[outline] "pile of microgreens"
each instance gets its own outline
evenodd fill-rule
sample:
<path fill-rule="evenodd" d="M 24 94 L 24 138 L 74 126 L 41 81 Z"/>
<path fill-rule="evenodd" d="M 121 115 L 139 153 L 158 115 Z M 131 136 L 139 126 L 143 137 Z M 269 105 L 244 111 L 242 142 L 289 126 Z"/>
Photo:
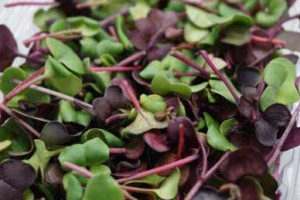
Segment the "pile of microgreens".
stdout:
<path fill-rule="evenodd" d="M 5 97 L 0 104 L 1 116 L 0 139 L 0 200 L 35 200 L 39 199 L 56 200 L 159 200 L 257 200 L 280 199 L 277 182 L 279 174 L 280 153 L 300 145 L 300 129 L 295 125 L 300 109 L 298 105 L 290 115 L 291 106 L 299 100 L 299 80 L 296 76 L 295 64 L 299 58 L 295 55 L 282 53 L 281 48 L 299 50 L 299 37 L 297 33 L 282 31 L 282 23 L 300 16 L 287 16 L 287 10 L 293 4 L 292 0 L 123 0 L 50 0 L 45 2 L 32 1 L 20 1 L 7 4 L 5 7 L 26 6 L 42 6 L 34 14 L 34 22 L 41 30 L 23 42 L 29 49 L 28 55 L 18 51 L 17 44 L 10 30 L 4 25 L 0 25 L 0 67 L 1 73 L 0 88 Z M 26 58 L 26 62 L 17 67 L 10 67 L 16 57 Z"/>

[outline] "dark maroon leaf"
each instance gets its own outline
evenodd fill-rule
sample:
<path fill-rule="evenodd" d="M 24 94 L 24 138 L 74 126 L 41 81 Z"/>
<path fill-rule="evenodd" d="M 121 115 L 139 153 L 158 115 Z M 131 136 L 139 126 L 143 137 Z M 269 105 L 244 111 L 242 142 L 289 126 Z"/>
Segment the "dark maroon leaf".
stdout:
<path fill-rule="evenodd" d="M 16 189 L 11 186 L 2 180 L 0 180 L 0 200 L 22 200 L 23 198 L 22 191 Z"/>
<path fill-rule="evenodd" d="M 17 160 L 13 160 L 11 159 L 1 163 L 0 170 L 0 180 L 4 181 L 5 182 L 14 188 L 18 190 L 24 190 L 30 187 L 34 182 L 36 178 L 35 172 L 31 165 L 24 163 L 21 161 Z"/>
<path fill-rule="evenodd" d="M 226 200 L 227 198 L 219 193 L 218 190 L 212 187 L 204 186 L 205 187 L 201 187 L 201 188 L 192 199 L 193 200 Z"/>
<path fill-rule="evenodd" d="M 145 144 L 143 139 L 140 137 L 133 137 L 130 142 L 126 147 L 126 151 L 125 156 L 130 159 L 136 159 L 140 157 L 143 153 L 145 148 Z"/>
<path fill-rule="evenodd" d="M 171 49 L 172 45 L 168 44 L 166 44 L 159 46 L 155 46 L 149 49 L 148 53 L 147 54 L 147 59 L 149 62 L 155 60 L 162 60 L 168 53 Z"/>
<path fill-rule="evenodd" d="M 47 167 L 45 171 L 45 182 L 52 185 L 58 185 L 62 183 L 62 181 L 64 173 L 63 171 L 57 163 L 50 163 Z"/>
<path fill-rule="evenodd" d="M 264 159 L 259 152 L 251 148 L 245 148 L 236 151 L 231 154 L 223 163 L 220 167 L 219 170 L 220 173 L 227 181 L 234 182 L 238 181 L 241 178 L 245 176 L 261 176 L 267 171 L 268 167 Z"/>
<path fill-rule="evenodd" d="M 90 15 L 91 12 L 89 8 L 77 9 L 76 5 L 83 1 L 77 0 L 55 0 L 55 1 L 60 3 L 60 6 L 65 13 L 70 16 L 82 16 L 80 15 L 86 16 Z"/>
<path fill-rule="evenodd" d="M 239 184 L 243 200 L 257 200 L 262 199 L 261 196 L 262 192 L 260 187 L 257 182 L 253 179 L 249 177 L 242 179 Z"/>
<path fill-rule="evenodd" d="M 255 106 L 253 105 L 243 97 L 241 97 L 239 102 L 238 107 L 239 111 L 244 117 L 251 118 L 253 113 L 255 110 Z"/>
<path fill-rule="evenodd" d="M 300 145 L 300 128 L 294 127 L 289 134 L 289 135 L 283 146 L 281 150 L 284 151 L 286 151 L 296 147 Z"/>
<path fill-rule="evenodd" d="M 98 117 L 102 120 L 104 121 L 107 117 L 109 117 L 112 110 L 112 108 L 105 98 L 97 98 L 93 100 L 93 108 L 97 117 Z"/>
<path fill-rule="evenodd" d="M 168 152 L 166 153 L 165 153 L 161 156 L 159 158 L 155 165 L 155 167 L 157 167 L 161 166 L 175 162 L 178 158 L 177 155 L 176 155 L 172 153 Z M 158 175 L 162 176 L 166 176 L 166 177 L 170 175 L 171 174 L 173 170 L 171 168 L 170 170 L 166 170 L 162 172 L 158 173 Z"/>
<path fill-rule="evenodd" d="M 247 85 L 251 86 L 255 86 L 260 82 L 261 78 L 260 71 L 258 69 L 251 67 L 246 67 L 239 69 L 238 74 L 238 88 L 242 89 L 243 86 Z"/>
<path fill-rule="evenodd" d="M 256 102 L 259 100 L 259 93 L 256 87 L 254 87 L 250 85 L 243 85 L 241 88 L 242 95 L 245 99 L 246 100 L 251 103 Z"/>
<path fill-rule="evenodd" d="M 277 103 L 270 106 L 265 110 L 263 114 L 263 118 L 272 126 L 277 127 L 285 127 L 288 123 L 291 117 L 290 111 L 289 111 L 287 107 L 282 104 Z"/>
<path fill-rule="evenodd" d="M 255 123 L 255 133 L 257 138 L 260 143 L 266 146 L 271 146 L 275 144 L 277 137 L 278 128 L 273 126 L 266 121 L 262 118 L 259 118 Z"/>
<path fill-rule="evenodd" d="M 169 123 L 167 130 L 167 135 L 172 144 L 173 145 L 177 146 L 178 142 L 178 130 L 179 124 L 183 124 L 184 130 L 185 142 L 185 146 L 188 148 L 198 148 L 199 146 L 199 142 L 197 139 L 196 133 L 193 125 L 189 118 L 185 117 L 178 117 L 176 118 L 171 120 Z"/>
<path fill-rule="evenodd" d="M 17 46 L 17 44 L 12 33 L 11 32 L 5 25 L 0 25 L 0 72 L 2 72 L 8 67 L 10 67 L 16 56 Z"/>
<path fill-rule="evenodd" d="M 157 133 L 145 133 L 143 136 L 144 139 L 147 144 L 154 150 L 158 152 L 165 152 L 169 150 L 170 149 L 167 144 L 165 135 Z"/>

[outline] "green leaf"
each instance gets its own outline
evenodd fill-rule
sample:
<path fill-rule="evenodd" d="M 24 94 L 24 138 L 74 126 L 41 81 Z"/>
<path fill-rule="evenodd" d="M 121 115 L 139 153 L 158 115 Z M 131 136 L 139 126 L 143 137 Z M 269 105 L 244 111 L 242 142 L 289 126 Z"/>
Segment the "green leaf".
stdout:
<path fill-rule="evenodd" d="M 140 97 L 140 103 L 141 105 L 145 110 L 154 114 L 158 112 L 163 111 L 166 109 L 167 105 L 164 100 L 160 95 L 154 95 L 156 94 L 151 95 L 147 95 L 143 94 Z"/>
<path fill-rule="evenodd" d="M 46 62 L 45 66 L 45 70 L 44 77 L 46 78 L 46 82 L 59 91 L 70 96 L 73 96 L 79 93 L 79 92 L 82 88 L 82 84 L 80 79 L 67 70 L 64 66 L 55 59 L 50 56 L 49 56 Z"/>
<path fill-rule="evenodd" d="M 195 27 L 195 26 L 190 23 L 186 23 L 184 27 L 184 38 L 186 42 L 194 43 L 195 42 L 199 42 L 203 39 L 209 34 L 209 30 Z"/>
<path fill-rule="evenodd" d="M 0 141 L 0 153 L 10 147 L 12 143 L 10 140 L 6 140 L 4 141 Z"/>
<path fill-rule="evenodd" d="M 232 118 L 228 119 L 222 122 L 220 128 L 220 130 L 223 136 L 224 134 L 225 136 L 228 135 L 229 132 L 231 128 L 235 126 L 235 125 L 239 123 L 238 122 L 235 118 Z"/>
<path fill-rule="evenodd" d="M 241 25 L 234 25 L 227 27 L 224 31 L 223 29 L 224 35 L 224 37 L 220 40 L 224 43 L 239 46 L 241 46 L 245 44 L 250 42 L 251 38 L 251 33 L 249 27 Z"/>
<path fill-rule="evenodd" d="M 90 114 L 85 111 L 81 110 L 76 110 L 70 102 L 65 100 L 61 100 L 59 103 L 59 113 L 62 118 L 63 121 L 66 122 L 74 122 L 80 124 L 84 126 L 87 126 L 90 122 L 92 120 L 92 116 L 88 115 Z"/>
<path fill-rule="evenodd" d="M 152 91 L 157 94 L 162 95 L 166 95 L 172 93 L 173 93 L 177 94 L 186 98 L 188 98 L 191 96 L 192 92 L 190 87 L 189 86 L 189 85 L 182 83 L 171 83 L 166 76 L 158 74 L 153 78 L 151 83 Z"/>
<path fill-rule="evenodd" d="M 255 17 L 255 20 L 257 24 L 265 28 L 268 28 L 273 26 L 277 23 L 280 18 L 286 11 L 288 6 L 286 1 L 284 0 L 269 0 L 271 1 L 266 1 L 268 2 L 265 8 L 258 12 Z"/>
<path fill-rule="evenodd" d="M 229 150 L 233 151 L 237 149 L 226 137 L 222 134 L 221 133 L 217 127 L 212 124 L 211 124 L 208 130 L 207 135 L 206 134 L 208 144 L 214 148 L 221 151 L 225 151 Z"/>
<path fill-rule="evenodd" d="M 209 84 L 211 88 L 211 91 L 222 96 L 230 102 L 236 104 L 236 103 L 233 97 L 226 86 L 223 82 L 219 80 L 215 80 L 211 79 L 210 81 L 209 79 Z M 235 90 L 239 97 L 240 95 L 240 94 L 235 88 Z M 230 84 L 234 87 L 232 83 Z"/>
<path fill-rule="evenodd" d="M 207 128 L 208 128 L 212 125 L 218 129 L 220 129 L 220 126 L 217 121 L 214 120 L 211 115 L 210 115 L 206 112 L 203 113 L 204 116 Z"/>
<path fill-rule="evenodd" d="M 213 26 L 217 23 L 210 19 L 210 15 L 214 15 L 215 14 L 210 14 L 200 9 L 193 6 L 186 6 L 186 12 L 189 19 L 193 24 L 200 28 L 208 28 Z"/>
<path fill-rule="evenodd" d="M 99 138 L 95 138 L 88 141 L 83 144 L 76 144 L 66 147 L 63 151 L 59 156 L 59 160 L 62 166 L 65 162 L 70 162 L 76 164 L 80 166 L 91 166 L 95 164 L 102 163 L 108 160 L 109 156 L 109 149 L 107 145 L 100 139 Z"/>
<path fill-rule="evenodd" d="M 80 182 L 73 174 L 69 173 L 63 177 L 63 186 L 66 192 L 66 200 L 81 200 L 83 195 L 83 189 Z"/>
<path fill-rule="evenodd" d="M 51 23 L 56 21 L 57 20 L 64 18 L 65 16 L 61 9 L 60 9 L 56 7 L 52 7 L 46 11 L 44 9 L 40 9 L 35 12 L 34 15 L 33 19 L 36 26 L 38 26 L 41 30 L 46 31 L 47 31 L 49 27 L 48 28 L 48 23 L 51 22 Z"/>
<path fill-rule="evenodd" d="M 190 86 L 191 89 L 193 93 L 195 93 L 199 92 L 203 90 L 208 86 L 208 82 L 205 82 L 195 85 Z"/>
<path fill-rule="evenodd" d="M 94 128 L 87 130 L 81 137 L 81 141 L 84 142 L 85 142 L 91 139 L 95 138 L 99 138 L 103 140 L 109 147 L 124 147 L 125 143 L 123 141 L 113 134 L 103 129 L 95 128 Z"/>
<path fill-rule="evenodd" d="M 211 46 L 215 45 L 215 44 L 217 41 L 219 37 L 221 30 L 221 26 L 217 26 L 213 27 L 210 33 L 202 40 L 200 42 L 201 45 L 207 45 Z"/>
<path fill-rule="evenodd" d="M 40 171 L 42 179 L 43 181 L 44 179 L 44 173 L 50 159 L 54 156 L 58 155 L 64 149 L 59 149 L 51 151 L 48 151 L 45 146 L 44 142 L 40 140 L 36 140 L 34 141 L 36 149 L 36 150 L 34 154 L 32 155 L 30 159 L 23 161 L 29 164 L 35 169 L 36 173 L 39 171 Z"/>
<path fill-rule="evenodd" d="M 64 64 L 67 68 L 76 73 L 82 75 L 86 73 L 86 69 L 83 63 L 75 52 L 68 46 L 64 44 L 58 40 L 51 38 L 47 38 L 46 41 L 48 47 L 51 53 L 54 57 L 56 59 L 60 62 Z"/>
<path fill-rule="evenodd" d="M 169 120 L 167 119 L 163 121 L 160 122 L 156 120 L 153 114 L 144 110 L 142 110 L 141 113 L 138 112 L 136 117 L 134 121 L 128 126 L 123 129 L 121 133 L 122 134 L 124 135 L 129 134 L 139 135 L 143 133 L 152 129 L 162 129 L 167 127 L 168 125 Z"/>
<path fill-rule="evenodd" d="M 131 16 L 134 21 L 138 20 L 139 19 L 146 18 L 151 9 L 151 7 L 144 1 L 137 1 L 134 6 L 132 6 L 129 10 Z"/>
<path fill-rule="evenodd" d="M 66 128 L 62 123 L 54 121 L 51 121 L 44 125 L 44 126 L 41 132 L 41 136 L 40 139 L 43 140 L 47 147 L 53 147 L 58 146 L 67 142 L 69 142 L 69 135 Z"/>
<path fill-rule="evenodd" d="M 5 69 L 1 77 L 0 86 L 0 88 L 4 95 L 6 95 L 13 89 L 18 85 L 13 83 L 12 84 L 11 80 L 16 79 L 21 81 L 25 79 L 26 78 L 26 74 L 25 73 L 22 69 L 15 67 L 10 67 Z"/>
<path fill-rule="evenodd" d="M 80 32 L 82 36 L 86 37 L 90 37 L 94 36 L 98 33 L 100 32 L 100 27 L 99 22 L 93 19 L 86 17 L 85 17 L 79 16 L 81 17 L 73 17 L 67 18 L 68 28 L 74 30 L 76 30 Z"/>
<path fill-rule="evenodd" d="M 149 185 L 153 187 L 159 187 L 157 186 L 163 182 L 166 178 L 167 177 L 163 177 L 156 174 L 154 174 L 149 176 L 148 176 L 142 179 L 134 180 L 126 182 L 125 185 L 135 184 L 139 183 L 140 184 L 145 184 Z"/>
<path fill-rule="evenodd" d="M 83 200 L 125 200 L 123 193 L 120 187 L 114 178 L 106 174 L 97 174 L 91 179 L 89 181 L 86 187 L 84 195 L 82 199 Z"/>
<path fill-rule="evenodd" d="M 35 199 L 34 196 L 33 192 L 29 189 L 26 189 L 23 193 L 23 200 L 34 200 Z"/>
<path fill-rule="evenodd" d="M 260 99 L 260 106 L 263 111 L 269 106 L 274 103 L 279 103 L 287 105 L 297 102 L 299 98 L 299 94 L 294 84 L 296 76 L 296 70 L 292 62 L 285 58 L 276 58 L 269 63 L 264 70 L 264 79 L 268 86 L 265 90 Z"/>
<path fill-rule="evenodd" d="M 151 62 L 138 74 L 143 78 L 146 79 L 152 79 L 155 75 L 163 73 L 164 74 L 167 72 L 165 71 L 167 67 L 166 65 L 163 65 L 163 63 L 159 61 L 155 60 Z"/>
<path fill-rule="evenodd" d="M 5 142 L 10 141 L 11 143 L 8 150 L 16 154 L 28 153 L 29 150 L 30 152 L 31 147 L 31 143 L 25 132 L 23 130 L 13 119 L 10 118 L 4 122 L 5 123 L 1 125 L 0 130 L 0 140 Z M 4 145 L 5 147 L 5 143 L 1 145 Z"/>
<path fill-rule="evenodd" d="M 114 57 L 118 55 L 124 51 L 123 45 L 121 43 L 110 40 L 102 40 L 97 46 L 97 52 L 98 56 L 100 56 L 104 54 L 108 54 Z"/>
<path fill-rule="evenodd" d="M 180 177 L 180 171 L 177 167 L 176 170 L 173 171 L 172 174 L 163 181 L 159 189 L 155 189 L 154 191 L 161 199 L 170 200 L 175 198 L 178 192 Z"/>
<path fill-rule="evenodd" d="M 95 39 L 87 37 L 84 38 L 80 40 L 81 50 L 82 55 L 85 57 L 97 58 L 98 54 L 97 53 L 97 47 L 98 43 Z"/>
<path fill-rule="evenodd" d="M 120 15 L 118 15 L 116 19 L 116 26 L 117 34 L 120 40 L 120 41 L 123 45 L 126 50 L 131 50 L 129 51 L 133 50 L 133 45 L 127 36 L 124 30 L 123 25 L 124 27 L 123 22 L 123 17 Z"/>

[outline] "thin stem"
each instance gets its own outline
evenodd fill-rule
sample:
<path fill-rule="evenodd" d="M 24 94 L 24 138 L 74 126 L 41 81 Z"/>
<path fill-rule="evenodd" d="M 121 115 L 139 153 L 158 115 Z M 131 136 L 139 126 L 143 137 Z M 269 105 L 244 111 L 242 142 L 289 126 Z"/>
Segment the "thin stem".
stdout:
<path fill-rule="evenodd" d="M 109 148 L 109 153 L 112 154 L 125 154 L 127 152 L 126 148 Z"/>
<path fill-rule="evenodd" d="M 32 56 L 28 56 L 20 53 L 21 52 L 15 52 L 15 54 L 16 56 L 24 58 L 32 62 L 43 65 L 44 63 L 45 65 L 45 61 L 42 59 L 36 58 Z"/>
<path fill-rule="evenodd" d="M 190 72 L 186 72 L 174 71 L 174 75 L 176 78 L 183 77 L 191 77 L 198 76 L 201 74 L 197 71 Z"/>
<path fill-rule="evenodd" d="M 112 38 L 115 38 L 113 39 L 117 42 L 119 42 L 119 38 L 118 37 L 115 29 L 114 26 L 110 26 L 109 25 L 108 30 Z"/>
<path fill-rule="evenodd" d="M 123 9 L 118 13 L 112 15 L 107 18 L 100 21 L 100 25 L 103 27 L 105 27 L 114 21 L 118 15 L 125 15 L 129 13 L 129 10 L 130 6 L 126 7 Z"/>
<path fill-rule="evenodd" d="M 285 44 L 285 41 L 278 39 L 267 38 L 253 35 L 252 34 L 251 39 L 253 42 L 262 43 L 269 43 L 275 45 L 285 46 L 286 42 Z"/>
<path fill-rule="evenodd" d="M 236 93 L 235 89 L 233 87 L 221 72 L 220 72 L 212 61 L 207 54 L 206 51 L 202 50 L 201 52 L 200 50 L 200 53 L 209 66 L 210 66 L 213 71 L 225 85 L 226 86 L 233 97 L 237 105 L 239 102 L 239 98 L 237 94 Z"/>
<path fill-rule="evenodd" d="M 202 165 L 203 163 L 201 177 L 202 179 L 205 175 L 207 171 L 208 162 L 207 161 L 207 153 L 204 145 L 202 141 L 200 141 L 200 145 L 202 156 Z"/>
<path fill-rule="evenodd" d="M 74 171 L 75 171 L 80 174 L 88 178 L 91 178 L 95 175 L 89 171 L 85 168 L 77 165 L 70 162 L 66 162 L 62 165 L 65 167 Z"/>
<path fill-rule="evenodd" d="M 7 113 L 10 117 L 14 119 L 15 122 L 19 124 L 19 125 L 23 127 L 28 131 L 32 133 L 34 135 L 39 138 L 40 137 L 40 133 L 38 132 L 31 126 L 20 118 L 9 108 L 2 103 L 0 103 L 0 109 Z"/>
<path fill-rule="evenodd" d="M 136 97 L 135 92 L 134 92 L 132 87 L 131 86 L 128 82 L 129 81 L 123 80 L 122 80 L 121 84 L 127 95 L 130 100 L 131 101 L 138 112 L 141 113 L 141 107 L 137 98 Z"/>
<path fill-rule="evenodd" d="M 32 74 L 23 81 L 7 94 L 2 103 L 5 104 L 8 102 L 17 95 L 21 92 L 28 88 L 29 87 L 28 82 L 30 83 L 31 82 L 42 74 L 44 73 L 44 67 L 41 68 Z"/>
<path fill-rule="evenodd" d="M 80 37 L 81 37 L 80 32 L 78 30 L 70 29 L 71 30 L 66 30 L 58 32 L 52 33 L 47 33 L 41 34 L 37 36 L 34 36 L 30 38 L 23 41 L 23 44 L 26 46 L 33 42 L 41 41 L 49 37 L 51 37 L 61 39 L 74 39 L 74 37 L 75 35 L 75 38 Z"/>
<path fill-rule="evenodd" d="M 131 195 L 130 196 L 130 192 L 129 194 L 126 190 L 122 189 L 122 191 L 124 195 L 125 199 L 130 200 L 139 200 L 137 199 Z"/>
<path fill-rule="evenodd" d="M 202 67 L 200 66 L 196 63 L 187 58 L 182 54 L 178 52 L 171 52 L 171 55 L 176 58 L 180 60 L 186 64 L 192 67 L 201 73 L 204 77 L 204 78 L 209 79 L 210 75 L 209 72 Z"/>
<path fill-rule="evenodd" d="M 173 51 L 186 49 L 190 49 L 196 46 L 196 43 L 187 43 L 185 44 L 184 44 L 173 47 L 172 48 Z"/>
<path fill-rule="evenodd" d="M 132 71 L 142 69 L 142 66 L 128 67 L 127 66 L 121 67 L 115 66 L 117 67 L 103 67 L 93 66 L 89 68 L 90 71 L 97 72 L 119 72 Z"/>
<path fill-rule="evenodd" d="M 296 108 L 286 128 L 281 137 L 275 145 L 272 152 L 271 153 L 268 157 L 267 162 L 269 167 L 270 166 L 276 161 L 281 152 L 281 150 L 285 142 L 289 135 L 289 134 L 294 126 L 295 123 L 298 117 L 300 110 L 300 103 L 299 103 Z"/>
<path fill-rule="evenodd" d="M 143 188 L 134 187 L 122 185 L 121 188 L 129 192 L 133 192 L 137 193 L 146 194 L 153 193 L 153 189 L 149 189 Z"/>
<path fill-rule="evenodd" d="M 208 171 L 204 177 L 199 179 L 197 182 L 192 188 L 187 195 L 184 200 L 191 200 L 193 197 L 198 191 L 205 182 L 211 177 L 224 161 L 228 158 L 231 153 L 232 152 L 228 152 L 230 151 L 226 152 L 212 168 Z"/>
<path fill-rule="evenodd" d="M 114 121 L 119 119 L 123 119 L 128 118 L 128 114 L 124 113 L 119 113 L 121 114 L 116 114 L 109 117 L 105 120 L 105 124 L 109 124 Z"/>
<path fill-rule="evenodd" d="M 182 123 L 180 123 L 178 127 L 178 138 L 179 136 L 178 142 L 179 140 L 178 144 L 177 157 L 177 159 L 181 159 L 183 153 L 185 148 L 185 129 Z"/>
<path fill-rule="evenodd" d="M 271 49 L 267 52 L 261 57 L 253 61 L 249 66 L 254 66 L 258 64 L 263 61 L 269 57 L 279 49 L 278 45 L 277 47 L 276 45 L 275 47 Z"/>
<path fill-rule="evenodd" d="M 125 66 L 135 61 L 140 59 L 146 55 L 146 52 L 144 51 L 141 51 L 137 52 L 123 60 L 117 64 L 112 67 L 121 66 Z"/>
<path fill-rule="evenodd" d="M 53 90 L 35 85 L 34 86 L 33 84 L 28 87 L 31 89 L 33 89 L 40 92 L 48 94 L 54 96 L 58 97 L 58 98 L 66 100 L 71 102 L 77 105 L 90 112 L 92 112 L 93 108 L 94 107 L 90 104 L 75 98 L 64 94 Z M 17 84 L 21 83 L 20 81 L 16 80 L 12 80 L 13 83 Z"/>
<path fill-rule="evenodd" d="M 15 1 L 17 2 L 7 3 L 5 5 L 6 9 L 7 8 L 19 6 L 57 6 L 61 4 L 58 2 L 53 1 L 47 2 L 43 2 L 27 1 Z"/>
<path fill-rule="evenodd" d="M 200 156 L 196 155 L 192 155 L 180 160 L 178 160 L 176 161 L 162 166 L 158 167 L 142 172 L 130 177 L 120 179 L 116 180 L 119 182 L 117 183 L 122 183 L 133 180 L 138 179 L 140 179 L 148 176 L 154 174 L 162 172 L 168 170 L 183 166 L 192 162 L 196 160 Z"/>

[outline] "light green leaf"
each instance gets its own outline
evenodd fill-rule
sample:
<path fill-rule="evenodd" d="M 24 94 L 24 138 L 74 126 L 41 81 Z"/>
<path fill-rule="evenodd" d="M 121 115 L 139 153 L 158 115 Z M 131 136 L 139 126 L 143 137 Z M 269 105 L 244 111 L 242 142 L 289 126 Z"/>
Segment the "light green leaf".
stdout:
<path fill-rule="evenodd" d="M 146 18 L 151 9 L 151 7 L 146 3 L 148 2 L 142 1 L 137 1 L 134 6 L 129 9 L 130 14 L 133 20 L 135 21 L 139 19 Z"/>
<path fill-rule="evenodd" d="M 100 32 L 100 27 L 99 22 L 93 19 L 87 17 L 83 17 L 82 16 L 78 17 L 71 17 L 67 18 L 68 28 L 74 30 L 76 30 L 80 32 L 82 36 L 86 37 L 90 37 L 94 36 L 98 33 Z"/>
<path fill-rule="evenodd" d="M 98 174 L 93 177 L 93 178 L 89 180 L 85 190 L 84 196 L 83 196 L 82 200 L 125 200 L 121 189 L 115 179 L 114 179 L 110 176 L 106 174 Z"/>
<path fill-rule="evenodd" d="M 235 126 L 238 122 L 235 118 L 231 118 L 229 119 L 228 119 L 222 122 L 220 128 L 220 132 L 221 130 L 222 135 L 226 135 L 224 136 L 228 135 L 229 132 L 231 128 Z"/>
<path fill-rule="evenodd" d="M 66 192 L 66 200 L 81 200 L 81 199 L 83 195 L 83 187 L 82 187 L 80 182 L 73 174 L 69 173 L 63 177 L 63 185 Z"/>
<path fill-rule="evenodd" d="M 249 27 L 241 25 L 233 25 L 228 27 L 224 30 L 223 31 L 225 36 L 221 39 L 222 42 L 228 44 L 239 46 L 241 46 L 245 44 L 250 42 L 251 38 L 251 33 Z"/>
<path fill-rule="evenodd" d="M 145 110 L 154 114 L 158 112 L 163 111 L 166 109 L 167 105 L 165 102 L 165 100 L 159 95 L 154 95 L 156 94 L 151 95 L 147 95 L 143 94 L 140 97 L 140 103 L 141 105 Z"/>
<path fill-rule="evenodd" d="M 232 151 L 236 150 L 237 148 L 222 134 L 221 133 L 217 127 L 212 124 L 209 128 L 206 137 L 207 137 L 207 141 L 209 145 L 218 150 L 223 151 L 231 150 Z"/>
<path fill-rule="evenodd" d="M 209 30 L 205 29 L 198 28 L 193 25 L 190 23 L 186 23 L 184 27 L 184 38 L 186 42 L 194 43 L 195 42 L 199 42 L 203 39 L 209 34 Z"/>
<path fill-rule="evenodd" d="M 123 129 L 121 133 L 122 135 L 131 134 L 138 135 L 143 133 L 152 129 L 162 129 L 167 127 L 168 125 L 169 120 L 167 119 L 161 122 L 157 121 L 152 113 L 142 110 L 141 113 L 138 112 L 136 117 L 134 121 L 128 126 Z"/>
<path fill-rule="evenodd" d="M 178 192 L 179 183 L 180 179 L 180 171 L 177 167 L 176 170 L 173 171 L 172 174 L 163 181 L 159 189 L 155 189 L 154 191 L 161 199 L 170 200 L 175 198 Z"/>
<path fill-rule="evenodd" d="M 193 24 L 200 28 L 207 28 L 211 27 L 216 24 L 215 22 L 211 20 L 209 16 L 215 14 L 209 14 L 206 12 L 200 9 L 193 6 L 186 6 L 186 12 L 189 19 Z"/>
<path fill-rule="evenodd" d="M 0 153 L 10 147 L 12 143 L 10 140 L 6 140 L 4 141 L 0 141 Z"/>
<path fill-rule="evenodd" d="M 195 93 L 199 92 L 203 90 L 208 86 L 208 82 L 205 82 L 195 85 L 190 86 L 191 89 L 193 93 Z"/>
<path fill-rule="evenodd" d="M 125 185 L 135 184 L 138 183 L 142 184 L 146 184 L 150 185 L 154 187 L 158 187 L 159 184 L 167 178 L 165 177 L 163 177 L 156 174 L 155 174 L 148 176 L 142 179 L 134 180 L 126 182 Z"/>
<path fill-rule="evenodd" d="M 46 24 L 50 22 L 54 22 L 57 20 L 61 19 L 65 17 L 64 13 L 59 8 L 55 7 L 52 7 L 46 11 L 44 9 L 40 9 L 35 12 L 33 18 L 35 25 L 37 25 L 41 30 L 46 31 L 48 30 L 48 25 Z"/>

